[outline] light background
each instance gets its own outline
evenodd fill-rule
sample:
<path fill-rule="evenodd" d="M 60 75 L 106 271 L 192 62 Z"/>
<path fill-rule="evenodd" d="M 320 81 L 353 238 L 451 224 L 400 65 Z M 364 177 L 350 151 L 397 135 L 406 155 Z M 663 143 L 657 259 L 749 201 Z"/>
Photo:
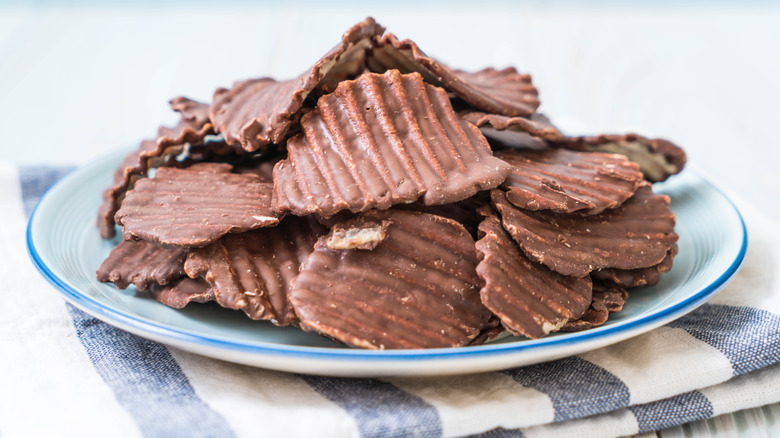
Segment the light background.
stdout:
<path fill-rule="evenodd" d="M 428 53 L 456 67 L 471 69 L 512 65 L 532 74 L 541 94 L 542 110 L 570 134 L 631 131 L 670 139 L 687 149 L 690 164 L 712 177 L 732 194 L 751 202 L 776 219 L 780 219 L 780 136 L 776 133 L 780 118 L 780 2 L 616 2 L 432 2 L 398 1 L 390 2 L 290 3 L 177 1 L 162 5 L 150 0 L 133 3 L 80 1 L 63 4 L 48 2 L 0 2 L 0 158 L 24 164 L 81 164 L 118 147 L 137 144 L 142 138 L 153 136 L 158 125 L 176 123 L 177 117 L 168 108 L 166 101 L 181 94 L 207 102 L 217 86 L 229 86 L 234 80 L 267 75 L 283 79 L 297 75 L 339 41 L 340 33 L 369 14 L 401 38 L 412 38 Z M 664 437 L 717 430 L 745 430 L 740 420 L 764 411 L 753 410 L 668 431 Z M 766 414 L 753 431 L 762 432 Z M 776 405 L 762 409 L 777 413 Z"/>
<path fill-rule="evenodd" d="M 387 7 L 365 2 L 317 3 L 188 2 L 119 4 L 83 1 L 65 6 L 46 2 L 18 3 L 0 6 L 0 127 L 3 157 L 22 163 L 82 163 L 116 147 L 134 144 L 154 134 L 158 125 L 177 121 L 165 102 L 179 94 L 210 101 L 213 89 L 238 79 L 268 75 L 284 79 L 298 74 L 337 42 L 343 30 L 370 14 L 399 37 L 414 39 L 426 52 L 462 69 L 512 65 L 532 74 L 542 101 L 541 110 L 571 133 L 623 132 L 631 129 L 645 135 L 667 137 L 687 149 L 690 163 L 714 177 L 718 182 L 780 219 L 779 139 L 775 132 L 780 116 L 780 3 L 750 2 L 745 5 L 727 2 L 561 2 L 485 3 L 399 1 Z"/>

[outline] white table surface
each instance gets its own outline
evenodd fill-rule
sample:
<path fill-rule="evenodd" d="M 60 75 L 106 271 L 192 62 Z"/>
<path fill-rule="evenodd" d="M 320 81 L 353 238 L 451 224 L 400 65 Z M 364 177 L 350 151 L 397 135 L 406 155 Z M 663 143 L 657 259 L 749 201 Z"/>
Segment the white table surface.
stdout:
<path fill-rule="evenodd" d="M 686 149 L 690 163 L 711 176 L 732 194 L 741 197 L 780 221 L 780 136 L 774 134 L 780 120 L 780 3 L 632 2 L 628 5 L 611 1 L 582 3 L 566 2 L 483 3 L 399 1 L 388 7 L 357 1 L 326 5 L 311 1 L 288 4 L 233 2 L 218 7 L 216 2 L 176 2 L 162 6 L 149 1 L 134 5 L 107 5 L 86 1 L 64 6 L 36 3 L 0 3 L 0 127 L 3 158 L 23 164 L 82 164 L 112 149 L 153 135 L 158 125 L 177 121 L 166 102 L 178 94 L 209 101 L 215 87 L 230 85 L 233 80 L 268 75 L 281 78 L 297 75 L 338 41 L 342 31 L 370 14 L 401 38 L 412 38 L 428 53 L 452 65 L 467 69 L 512 65 L 531 73 L 540 91 L 543 112 L 570 133 L 635 131 L 644 135 L 668 137 Z M 667 431 L 663 436 L 705 436 L 715 431 L 739 431 L 738 416 Z M 777 406 L 740 413 L 745 418 L 761 418 L 757 431 L 767 426 L 778 432 L 772 412 L 778 413 Z"/>

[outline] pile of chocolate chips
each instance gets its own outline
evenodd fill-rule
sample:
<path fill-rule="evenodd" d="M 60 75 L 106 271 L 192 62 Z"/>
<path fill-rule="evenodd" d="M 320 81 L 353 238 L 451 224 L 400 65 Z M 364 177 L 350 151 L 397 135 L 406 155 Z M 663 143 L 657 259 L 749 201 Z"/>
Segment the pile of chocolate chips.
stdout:
<path fill-rule="evenodd" d="M 250 318 L 313 331 L 351 346 L 374 349 L 456 347 L 483 343 L 504 332 L 535 339 L 552 332 L 582 330 L 604 324 L 610 312 L 621 311 L 631 288 L 657 283 L 661 274 L 671 269 L 676 250 L 675 218 L 666 196 L 654 194 L 650 185 L 682 170 L 686 154 L 671 142 L 632 134 L 574 137 L 563 134 L 537 111 L 539 95 L 529 76 L 510 68 L 469 72 L 452 69 L 422 52 L 413 41 L 400 40 L 369 18 L 346 31 L 339 44 L 300 76 L 286 81 L 264 78 L 236 82 L 231 89 L 216 89 L 211 105 L 177 97 L 170 106 L 182 116 L 178 126 L 160 128 L 157 138 L 145 141 L 119 165 L 99 213 L 98 224 L 102 237 L 111 238 L 120 224 L 124 238 L 98 269 L 96 278 L 122 289 L 132 285 L 171 307 L 181 308 L 191 302 L 215 301 L 222 307 L 244 311 Z"/>

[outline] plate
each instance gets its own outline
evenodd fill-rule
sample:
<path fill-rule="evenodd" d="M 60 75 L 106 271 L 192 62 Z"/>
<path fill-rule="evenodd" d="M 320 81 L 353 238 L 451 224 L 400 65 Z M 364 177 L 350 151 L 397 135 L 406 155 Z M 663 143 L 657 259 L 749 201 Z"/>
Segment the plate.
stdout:
<path fill-rule="evenodd" d="M 27 231 L 27 245 L 31 258 L 44 277 L 57 287 L 67 301 L 89 314 L 122 329 L 155 341 L 214 358 L 281 371 L 335 376 L 441 375 L 493 371 L 556 359 L 595 349 L 641 334 L 678 318 L 698 307 L 720 290 L 740 268 L 747 246 L 747 235 L 743 220 L 733 203 L 702 175 L 689 169 L 665 182 L 655 185 L 655 191 L 671 196 L 671 206 L 677 217 L 679 255 L 675 259 L 674 267 L 657 285 L 633 290 L 623 311 L 612 315 L 606 325 L 583 332 L 554 334 L 538 340 L 509 337 L 482 346 L 439 349 L 374 351 L 351 349 L 311 333 L 305 333 L 295 328 L 279 328 L 269 323 L 249 320 L 242 312 L 223 309 L 215 304 L 192 304 L 181 310 L 168 308 L 134 289 L 121 290 L 95 280 L 95 270 L 117 242 L 100 239 L 95 223 L 102 189 L 110 185 L 114 170 L 128 151 L 118 150 L 69 174 L 45 194 L 32 214 Z"/>

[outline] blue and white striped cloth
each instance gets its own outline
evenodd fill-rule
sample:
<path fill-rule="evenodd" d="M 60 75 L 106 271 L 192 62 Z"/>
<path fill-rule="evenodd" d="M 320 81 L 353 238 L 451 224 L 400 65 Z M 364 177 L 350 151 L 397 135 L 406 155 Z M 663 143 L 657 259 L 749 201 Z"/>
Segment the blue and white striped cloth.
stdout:
<path fill-rule="evenodd" d="M 0 436 L 7 438 L 23 436 L 271 436 L 349 437 L 354 436 L 487 436 L 567 437 L 616 436 L 656 430 L 743 409 L 780 401 L 780 239 L 779 226 L 748 206 L 742 206 L 751 239 L 743 270 L 718 296 L 694 312 L 665 327 L 609 347 L 549 363 L 477 375 L 433 378 L 352 379 L 293 375 L 237 365 L 195 355 L 134 336 L 106 324 L 65 303 L 57 291 L 40 276 L 26 256 L 24 233 L 27 215 L 43 191 L 64 173 L 62 168 L 22 167 L 0 163 L 0 412 Z"/>

